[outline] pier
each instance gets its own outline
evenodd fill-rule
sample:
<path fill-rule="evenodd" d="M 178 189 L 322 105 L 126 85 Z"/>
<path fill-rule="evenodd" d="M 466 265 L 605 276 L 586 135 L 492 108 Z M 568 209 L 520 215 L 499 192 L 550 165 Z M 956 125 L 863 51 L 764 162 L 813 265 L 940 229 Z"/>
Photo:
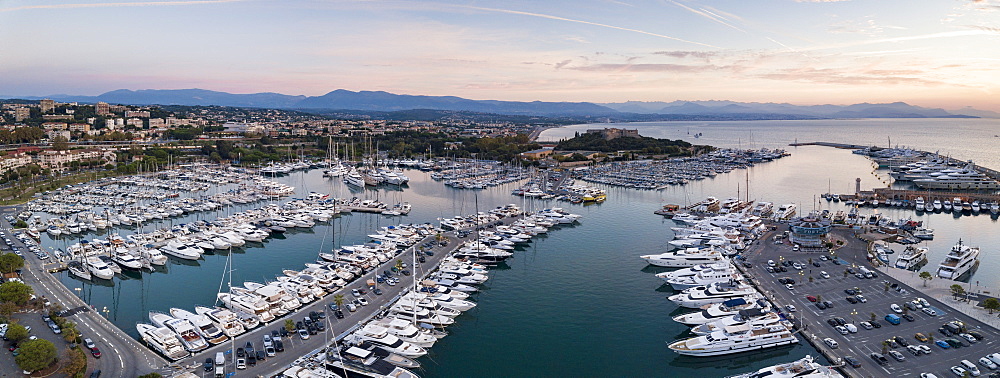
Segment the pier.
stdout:
<path fill-rule="evenodd" d="M 958 192 L 940 191 L 918 190 L 895 189 L 889 188 L 875 188 L 873 190 L 875 198 L 884 199 L 907 200 L 912 201 L 919 197 L 923 197 L 925 201 L 932 202 L 936 199 L 941 201 L 948 200 L 955 198 L 960 198 L 964 201 L 970 202 L 975 201 L 982 203 L 1000 202 L 1000 195 L 995 194 L 971 192 Z"/>
<path fill-rule="evenodd" d="M 800 146 L 812 146 L 810 145 L 831 147 L 843 149 L 861 149 L 866 148 L 871 146 L 856 145 L 854 144 L 837 143 L 829 142 L 797 142 L 793 143 L 790 143 L 789 146 L 797 147 Z"/>

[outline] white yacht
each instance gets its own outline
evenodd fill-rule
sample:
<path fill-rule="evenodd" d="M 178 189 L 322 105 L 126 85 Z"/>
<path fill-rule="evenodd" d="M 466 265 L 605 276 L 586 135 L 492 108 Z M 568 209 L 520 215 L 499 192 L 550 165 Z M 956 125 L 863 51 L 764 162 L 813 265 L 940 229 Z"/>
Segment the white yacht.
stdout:
<path fill-rule="evenodd" d="M 398 318 L 391 318 L 387 317 L 373 322 L 373 324 L 383 327 L 391 334 L 406 342 L 425 348 L 429 348 L 433 346 L 438 339 L 431 333 L 423 331 L 414 325 L 412 321 Z"/>
<path fill-rule="evenodd" d="M 197 314 L 205 316 L 210 320 L 229 337 L 235 337 L 245 332 L 246 330 L 239 318 L 230 310 L 222 308 L 211 308 L 199 306 L 194 308 Z"/>
<path fill-rule="evenodd" d="M 748 297 L 731 299 L 724 302 L 702 306 L 700 311 L 675 316 L 673 320 L 682 324 L 693 326 L 699 325 L 730 316 L 738 314 L 740 311 L 757 309 L 762 311 L 769 310 L 767 302 L 759 298 L 759 296 Z"/>
<path fill-rule="evenodd" d="M 168 242 L 170 243 L 159 249 L 165 254 L 179 258 L 189 260 L 196 260 L 201 257 L 203 250 L 195 246 L 174 242 Z"/>
<path fill-rule="evenodd" d="M 972 270 L 977 266 L 979 262 L 978 258 L 981 250 L 977 247 L 971 247 L 964 245 L 961 238 L 958 243 L 954 246 L 948 254 L 943 262 L 941 262 L 937 271 L 937 276 L 945 279 L 958 280 L 967 274 L 971 275 Z"/>
<path fill-rule="evenodd" d="M 117 248 L 114 252 L 111 257 L 112 261 L 124 268 L 136 270 L 141 269 L 143 264 L 141 260 L 134 255 L 130 253 L 126 250 L 122 248 Z"/>
<path fill-rule="evenodd" d="M 344 182 L 349 185 L 360 188 L 364 188 L 365 184 L 364 178 L 362 176 L 355 168 L 351 168 L 349 172 L 344 176 Z"/>
<path fill-rule="evenodd" d="M 971 161 L 965 168 L 958 170 L 947 170 L 931 173 L 925 178 L 914 179 L 913 183 L 921 188 L 928 189 L 971 190 L 995 190 L 1000 189 L 1000 183 L 990 178 L 984 174 L 976 170 Z"/>
<path fill-rule="evenodd" d="M 85 263 L 93 277 L 95 277 L 103 279 L 108 280 L 112 279 L 115 273 L 111 267 L 106 263 L 100 259 L 95 256 L 92 256 L 87 259 Z"/>
<path fill-rule="evenodd" d="M 797 343 L 798 340 L 787 327 L 779 325 L 764 327 L 752 327 L 746 324 L 726 327 L 709 335 L 699 336 L 670 343 L 669 348 L 678 354 L 694 356 L 711 356 L 724 355 L 757 350 Z"/>
<path fill-rule="evenodd" d="M 725 282 L 739 278 L 738 274 L 731 264 L 727 264 L 720 268 L 714 268 L 702 270 L 696 274 L 688 276 L 684 276 L 667 279 L 666 282 L 669 283 L 674 290 L 683 290 L 697 286 L 708 285 L 720 282 Z"/>
<path fill-rule="evenodd" d="M 177 308 L 170 308 L 170 315 L 175 318 L 190 321 L 195 327 L 195 331 L 212 345 L 218 344 L 228 340 L 227 335 L 222 331 L 205 315 L 195 314 L 185 310 Z"/>
<path fill-rule="evenodd" d="M 193 352 L 197 352 L 205 349 L 209 346 L 207 342 L 196 330 L 193 324 L 187 320 L 173 318 L 169 315 L 162 313 L 151 311 L 149 317 L 153 324 L 159 327 L 167 327 L 179 336 L 182 344 L 186 350 Z"/>
<path fill-rule="evenodd" d="M 644 255 L 640 257 L 652 265 L 673 268 L 690 267 L 702 264 L 718 262 L 724 259 L 723 254 L 718 250 L 714 248 L 688 248 L 686 249 L 654 255 Z"/>
<path fill-rule="evenodd" d="M 175 361 L 191 355 L 182 345 L 176 333 L 166 327 L 157 327 L 149 324 L 139 323 L 136 326 L 138 332 L 143 341 L 149 346 L 170 360 Z"/>
<path fill-rule="evenodd" d="M 784 204 L 774 211 L 772 219 L 776 221 L 787 220 L 793 218 L 797 213 L 797 206 L 794 204 Z"/>
<path fill-rule="evenodd" d="M 226 293 L 218 293 L 217 298 L 228 308 L 236 312 L 240 312 L 248 314 L 257 318 L 262 323 L 267 323 L 274 320 L 274 315 L 270 312 L 270 308 L 266 301 L 260 298 L 237 295 Z"/>
<path fill-rule="evenodd" d="M 353 339 L 356 343 L 367 342 L 374 344 L 392 353 L 411 358 L 420 357 L 427 354 L 427 351 L 423 348 L 402 340 L 394 335 L 390 334 L 386 328 L 373 324 L 369 324 L 364 327 L 353 334 Z"/>
<path fill-rule="evenodd" d="M 941 201 L 937 199 L 935 199 L 932 204 L 932 210 L 936 212 L 941 211 L 943 206 Z"/>
<path fill-rule="evenodd" d="M 67 268 L 72 276 L 76 276 L 82 279 L 87 280 L 92 280 L 92 274 L 84 264 L 76 260 L 67 262 Z"/>
<path fill-rule="evenodd" d="M 915 205 L 916 211 L 925 211 L 925 201 L 923 197 L 918 197 L 915 201 Z"/>
<path fill-rule="evenodd" d="M 750 295 L 760 294 L 751 286 L 739 284 L 731 282 L 726 283 L 718 283 L 708 286 L 699 286 L 687 289 L 678 294 L 673 295 L 667 298 L 679 306 L 691 308 L 698 308 L 707 304 L 721 303 L 731 299 L 738 298 Z"/>
<path fill-rule="evenodd" d="M 918 265 L 926 260 L 926 256 L 928 249 L 923 247 L 918 247 L 908 246 L 900 253 L 895 262 L 895 266 L 896 268 L 909 270 L 914 268 Z"/>
<path fill-rule="evenodd" d="M 832 378 L 840 378 L 845 377 L 833 367 L 829 366 L 824 366 L 814 360 L 812 356 L 808 355 L 803 358 L 794 362 L 774 365 L 763 368 L 753 372 L 731 376 L 726 378 Z"/>
<path fill-rule="evenodd" d="M 697 335 L 708 335 L 729 326 L 742 325 L 746 324 L 752 327 L 767 327 L 775 325 L 779 325 L 791 328 L 792 324 L 776 313 L 772 312 L 762 312 L 759 309 L 755 310 L 745 310 L 741 311 L 737 314 L 693 327 L 690 331 Z"/>

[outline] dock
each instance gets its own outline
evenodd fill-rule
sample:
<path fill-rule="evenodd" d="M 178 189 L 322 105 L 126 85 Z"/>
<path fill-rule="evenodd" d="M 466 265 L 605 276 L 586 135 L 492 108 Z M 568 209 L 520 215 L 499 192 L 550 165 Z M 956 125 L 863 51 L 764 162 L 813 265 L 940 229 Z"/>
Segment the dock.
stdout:
<path fill-rule="evenodd" d="M 829 142 L 797 142 L 793 143 L 790 143 L 789 146 L 797 147 L 800 146 L 812 146 L 810 145 L 831 147 L 843 149 L 861 149 L 866 148 L 871 146 L 856 145 L 854 144 L 837 143 Z"/>

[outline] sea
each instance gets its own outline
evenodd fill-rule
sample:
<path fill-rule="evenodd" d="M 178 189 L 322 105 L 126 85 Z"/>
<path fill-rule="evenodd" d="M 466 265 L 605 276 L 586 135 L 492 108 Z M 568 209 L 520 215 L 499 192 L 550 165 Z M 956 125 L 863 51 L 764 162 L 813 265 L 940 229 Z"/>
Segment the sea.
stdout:
<path fill-rule="evenodd" d="M 575 376 L 724 377 L 819 353 L 806 343 L 763 351 L 718 357 L 697 358 L 677 355 L 666 348 L 669 342 L 691 336 L 686 327 L 672 321 L 670 317 L 687 312 L 665 299 L 674 292 L 653 275 L 665 269 L 648 266 L 638 255 L 667 251 L 673 222 L 652 213 L 666 203 L 688 204 L 712 196 L 719 198 L 743 197 L 780 204 L 796 203 L 801 212 L 845 209 L 844 205 L 819 199 L 821 193 L 854 193 L 855 178 L 861 178 L 863 190 L 887 185 L 888 174 L 875 168 L 869 159 L 846 150 L 817 146 L 789 147 L 788 143 L 817 141 L 886 146 L 905 146 L 944 153 L 998 170 L 1000 159 L 991 149 L 1000 133 L 1000 120 L 974 119 L 854 119 L 806 121 L 680 122 L 575 125 L 544 131 L 541 140 L 559 140 L 589 129 L 607 127 L 638 129 L 641 135 L 732 148 L 786 148 L 789 157 L 659 191 L 639 190 L 599 185 L 609 193 L 606 203 L 585 205 L 511 196 L 515 183 L 482 190 L 455 190 L 417 170 L 406 171 L 412 181 L 403 189 L 351 190 L 338 179 L 323 178 L 321 170 L 300 171 L 275 179 L 296 187 L 296 198 L 316 191 L 339 197 L 375 199 L 391 204 L 407 201 L 414 206 L 410 215 L 390 217 L 377 214 L 348 214 L 306 231 L 291 231 L 258 245 L 233 250 L 232 282 L 271 280 L 285 269 L 298 269 L 337 246 L 364 243 L 378 228 L 403 223 L 437 223 L 440 218 L 469 214 L 512 203 L 531 210 L 558 206 L 583 216 L 578 224 L 558 227 L 517 251 L 511 260 L 490 272 L 491 278 L 474 298 L 479 306 L 457 318 L 448 335 L 430 350 L 417 374 L 427 377 L 539 377 Z M 147 321 L 148 312 L 215 304 L 216 293 L 225 286 L 226 255 L 212 254 L 192 263 L 172 259 L 164 269 L 150 273 L 128 273 L 103 286 L 60 274 L 61 281 L 130 335 L 136 336 L 135 323 Z M 958 240 L 982 248 L 982 264 L 969 283 L 988 290 L 1000 288 L 1000 273 L 998 220 L 990 215 L 958 216 L 882 208 L 862 210 L 862 214 L 877 211 L 892 219 L 914 219 L 935 230 L 935 239 L 924 243 L 930 250 L 927 270 L 932 270 Z M 167 220 L 143 227 L 142 231 L 203 219 L 207 220 L 263 205 L 259 203 Z M 104 235 L 53 238 L 43 233 L 44 248 L 64 248 L 78 241 Z M 113 232 L 128 234 L 141 230 L 122 228 Z"/>

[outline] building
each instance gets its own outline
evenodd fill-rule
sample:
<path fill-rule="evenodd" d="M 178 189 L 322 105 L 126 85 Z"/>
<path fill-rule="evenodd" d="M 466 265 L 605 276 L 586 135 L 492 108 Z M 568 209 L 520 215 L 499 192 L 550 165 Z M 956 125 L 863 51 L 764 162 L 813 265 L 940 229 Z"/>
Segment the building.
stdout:
<path fill-rule="evenodd" d="M 116 156 L 114 152 L 110 150 L 90 149 L 84 149 L 82 150 L 66 150 L 60 151 L 50 150 L 42 151 L 36 156 L 37 162 L 40 166 L 54 170 L 64 170 L 70 162 L 77 161 L 101 161 L 106 163 L 110 163 L 116 161 Z"/>
<path fill-rule="evenodd" d="M 48 113 L 52 112 L 55 108 L 55 103 L 53 100 L 49 99 L 44 99 L 39 102 L 39 106 L 42 113 Z"/>
<path fill-rule="evenodd" d="M 5 173 L 9 171 L 31 163 L 33 162 L 32 156 L 24 153 L 13 153 L 8 155 L 0 157 L 0 173 Z"/>
<path fill-rule="evenodd" d="M 136 110 L 130 110 L 125 112 L 125 117 L 149 118 L 150 116 L 150 112 L 148 111 Z"/>
<path fill-rule="evenodd" d="M 607 128 L 603 129 L 588 129 L 585 133 L 594 133 L 601 134 L 605 140 L 610 140 L 622 137 L 628 137 L 637 138 L 641 137 L 639 134 L 637 129 L 630 129 Z"/>
<path fill-rule="evenodd" d="M 139 118 L 130 118 L 125 121 L 125 124 L 139 128 L 143 128 L 144 124 L 143 120 Z"/>
<path fill-rule="evenodd" d="M 67 141 L 71 140 L 71 135 L 70 131 L 62 129 L 54 129 L 46 131 L 46 135 L 49 140 L 54 140 L 59 137 L 63 138 Z"/>
<path fill-rule="evenodd" d="M 546 147 L 534 150 L 521 153 L 521 157 L 528 159 L 535 160 L 541 159 L 552 155 L 555 150 L 551 147 Z"/>
<path fill-rule="evenodd" d="M 30 118 L 30 108 L 24 107 L 19 107 L 14 110 L 15 120 L 16 122 L 20 122 L 28 118 Z"/>
<path fill-rule="evenodd" d="M 68 130 L 73 131 L 77 131 L 87 133 L 89 133 L 91 129 L 90 125 L 85 123 L 73 123 L 68 126 Z"/>
<path fill-rule="evenodd" d="M 41 124 L 41 128 L 45 130 L 64 130 L 68 129 L 68 124 L 64 122 L 45 122 Z"/>
<path fill-rule="evenodd" d="M 110 114 L 110 107 L 108 103 L 104 102 L 98 102 L 95 107 L 97 116 L 98 115 L 106 115 Z"/>
<path fill-rule="evenodd" d="M 149 121 L 149 127 L 152 129 L 161 129 L 166 127 L 166 125 L 164 119 L 160 118 L 150 118 Z"/>
<path fill-rule="evenodd" d="M 802 247 L 811 248 L 816 248 L 823 247 L 827 240 L 827 236 L 832 228 L 830 220 L 821 217 L 814 213 L 803 217 L 794 219 L 790 223 L 791 231 L 789 237 L 791 242 Z"/>

